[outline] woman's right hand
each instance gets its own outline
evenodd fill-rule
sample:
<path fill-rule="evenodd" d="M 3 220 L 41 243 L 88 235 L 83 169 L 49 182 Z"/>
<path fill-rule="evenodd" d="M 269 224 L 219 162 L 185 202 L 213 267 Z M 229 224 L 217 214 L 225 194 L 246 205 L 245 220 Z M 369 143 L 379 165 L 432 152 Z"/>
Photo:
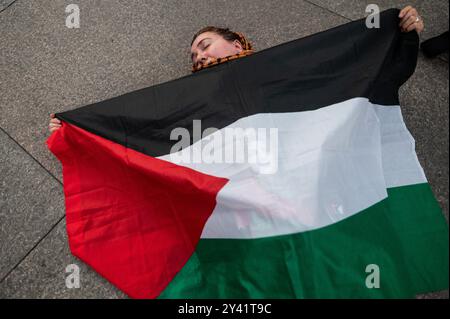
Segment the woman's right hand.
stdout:
<path fill-rule="evenodd" d="M 50 116 L 49 130 L 52 134 L 52 132 L 58 130 L 62 125 L 61 121 L 59 119 L 55 118 L 55 114 L 53 113 L 51 113 Z"/>

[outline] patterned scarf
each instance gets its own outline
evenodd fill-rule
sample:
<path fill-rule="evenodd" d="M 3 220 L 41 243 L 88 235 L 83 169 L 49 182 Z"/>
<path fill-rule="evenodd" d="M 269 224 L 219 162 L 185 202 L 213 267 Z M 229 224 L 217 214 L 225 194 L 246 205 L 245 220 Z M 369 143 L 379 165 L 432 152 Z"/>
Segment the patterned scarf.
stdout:
<path fill-rule="evenodd" d="M 192 69 L 192 73 L 193 73 L 206 68 L 222 63 L 239 58 L 247 56 L 253 53 L 254 53 L 254 51 L 252 45 L 246 38 L 242 33 L 237 32 L 235 33 L 239 36 L 239 40 L 243 48 L 243 49 L 240 53 L 220 58 L 213 58 L 208 62 L 204 64 L 199 64 L 197 65 L 193 64 Z"/>

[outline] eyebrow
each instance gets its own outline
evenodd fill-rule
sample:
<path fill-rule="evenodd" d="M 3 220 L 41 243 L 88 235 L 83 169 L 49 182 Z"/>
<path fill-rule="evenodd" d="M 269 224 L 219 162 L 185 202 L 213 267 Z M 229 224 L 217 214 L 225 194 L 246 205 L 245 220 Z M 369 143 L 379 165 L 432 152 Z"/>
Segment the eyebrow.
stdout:
<path fill-rule="evenodd" d="M 208 37 L 207 37 L 203 39 L 197 44 L 197 48 L 204 40 L 208 39 L 212 39 Z M 191 62 L 193 60 L 194 54 L 195 53 L 191 53 Z"/>

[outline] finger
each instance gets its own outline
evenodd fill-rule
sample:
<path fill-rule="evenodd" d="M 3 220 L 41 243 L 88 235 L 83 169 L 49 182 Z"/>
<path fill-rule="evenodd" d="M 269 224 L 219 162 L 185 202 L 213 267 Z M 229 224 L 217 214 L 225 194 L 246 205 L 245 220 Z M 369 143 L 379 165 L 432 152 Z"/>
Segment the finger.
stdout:
<path fill-rule="evenodd" d="M 53 114 L 52 112 L 50 115 L 51 118 L 54 118 L 55 116 L 54 112 Z"/>
<path fill-rule="evenodd" d="M 417 16 L 417 12 L 415 10 L 411 10 L 407 12 L 400 22 L 400 27 L 404 27 L 404 24 L 412 17 L 413 17 L 414 21 Z"/>
<path fill-rule="evenodd" d="M 409 5 L 407 6 L 401 10 L 399 14 L 399 18 L 403 18 L 404 15 L 411 9 L 412 9 L 412 6 Z"/>
<path fill-rule="evenodd" d="M 424 29 L 424 23 L 421 21 L 417 27 L 416 29 L 418 33 L 422 32 Z"/>
<path fill-rule="evenodd" d="M 413 30 L 416 26 L 416 21 L 415 23 L 416 17 L 411 17 L 403 24 L 402 29 L 405 31 L 409 30 L 407 29 L 412 27 L 413 27 Z"/>
<path fill-rule="evenodd" d="M 54 123 L 50 123 L 49 126 L 50 127 L 61 127 L 61 125 L 59 124 Z"/>
<path fill-rule="evenodd" d="M 410 31 L 414 29 L 419 33 L 423 31 L 424 27 L 423 20 L 418 21 L 420 22 L 415 22 L 414 24 L 414 28 L 410 28 L 412 29 Z"/>
<path fill-rule="evenodd" d="M 415 29 L 419 32 L 420 32 L 418 28 L 418 25 L 415 23 L 414 23 L 410 25 L 406 28 L 406 32 L 409 32 Z"/>
<path fill-rule="evenodd" d="M 61 123 L 61 121 L 59 120 L 60 119 L 54 118 L 50 120 L 50 123 Z"/>
<path fill-rule="evenodd" d="M 401 20 L 400 24 L 401 26 L 408 21 L 410 17 L 416 17 L 417 15 L 417 11 L 413 8 L 407 12 L 403 17 Z"/>

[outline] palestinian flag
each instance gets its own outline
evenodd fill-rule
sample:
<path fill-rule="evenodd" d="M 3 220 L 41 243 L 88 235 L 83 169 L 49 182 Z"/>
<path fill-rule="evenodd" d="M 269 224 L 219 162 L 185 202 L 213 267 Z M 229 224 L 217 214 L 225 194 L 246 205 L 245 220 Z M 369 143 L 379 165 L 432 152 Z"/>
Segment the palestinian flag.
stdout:
<path fill-rule="evenodd" d="M 403 122 L 397 91 L 415 70 L 419 42 L 416 32 L 401 33 L 398 27 L 398 9 L 390 9 L 381 13 L 380 28 L 367 29 L 364 19 L 267 49 L 246 57 L 218 65 L 178 79 L 69 111 L 55 114 L 64 125 L 47 139 L 48 148 L 61 160 L 63 171 L 67 230 L 70 248 L 74 254 L 131 297 L 145 298 L 401 298 L 448 288 L 448 227 L 416 156 L 413 138 Z M 248 154 L 263 154 L 264 161 L 239 160 L 239 145 L 247 145 Z M 244 138 L 238 134 L 227 140 L 227 133 L 244 132 Z M 259 133 L 257 143 L 248 137 Z"/>

